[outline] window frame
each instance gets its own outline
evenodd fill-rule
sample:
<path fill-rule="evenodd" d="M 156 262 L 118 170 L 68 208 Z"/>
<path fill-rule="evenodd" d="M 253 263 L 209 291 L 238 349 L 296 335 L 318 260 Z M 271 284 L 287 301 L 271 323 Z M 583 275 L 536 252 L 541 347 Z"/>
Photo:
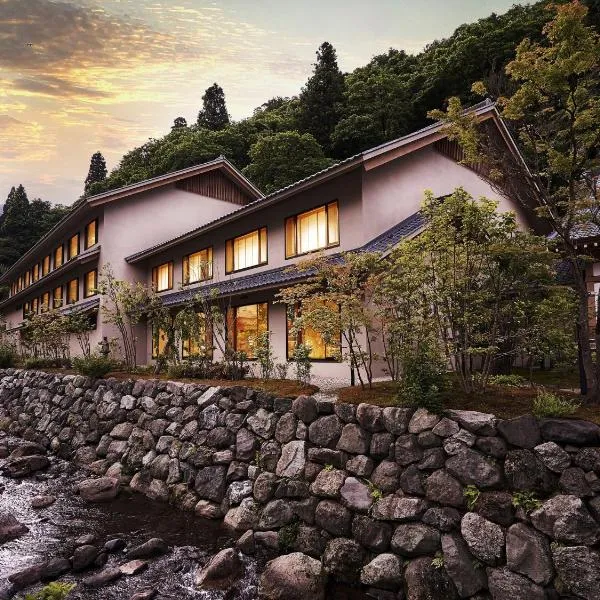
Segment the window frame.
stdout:
<path fill-rule="evenodd" d="M 54 270 L 59 268 L 63 266 L 65 263 L 64 243 L 62 244 L 61 244 L 55 248 L 52 254 L 53 258 L 52 263 L 53 261 L 53 268 Z M 61 263 L 57 265 L 57 254 L 60 249 L 61 259 Z"/>
<path fill-rule="evenodd" d="M 63 307 L 64 305 L 64 291 L 62 283 L 61 285 L 55 287 L 52 291 L 52 297 L 53 309 L 58 309 Z M 57 290 L 60 290 L 60 304 L 57 304 L 57 300 L 56 293 Z"/>
<path fill-rule="evenodd" d="M 99 220 L 100 219 L 96 218 L 91 221 L 87 223 L 84 229 L 84 250 L 88 250 L 90 248 L 94 246 L 98 243 L 98 230 Z M 94 242 L 88 245 L 88 232 L 91 225 L 94 225 Z"/>
<path fill-rule="evenodd" d="M 98 268 L 89 271 L 84 274 L 83 279 L 83 298 L 86 299 L 94 296 L 98 293 L 96 289 L 98 284 Z M 90 274 L 94 274 L 94 287 L 92 292 L 88 287 L 88 277 Z"/>
<path fill-rule="evenodd" d="M 202 282 L 212 280 L 214 272 L 214 249 L 213 244 L 197 251 L 187 254 L 182 257 L 182 285 L 191 285 Z M 202 252 L 206 251 L 210 260 L 206 262 L 209 264 L 209 273 L 207 277 L 192 281 L 189 280 L 189 258 L 194 255 L 202 253 Z M 186 275 L 186 262 L 187 264 L 187 278 Z"/>
<path fill-rule="evenodd" d="M 79 277 L 75 277 L 75 278 L 69 280 L 66 284 L 66 299 L 65 306 L 69 306 L 69 305 L 77 303 L 79 300 Z M 70 289 L 70 285 L 74 280 L 76 283 L 76 299 L 72 301 L 70 300 L 69 295 Z"/>
<path fill-rule="evenodd" d="M 265 305 L 266 309 L 266 331 L 269 331 L 270 313 L 268 300 L 263 302 L 252 302 L 228 307 L 225 321 L 226 331 L 226 336 L 228 341 L 231 345 L 235 352 L 238 352 L 237 329 L 235 325 L 237 322 L 237 312 L 233 312 L 243 307 Z M 246 360 L 253 361 L 257 360 L 256 357 L 247 356 Z M 233 320 L 233 328 L 230 326 Z M 232 320 L 230 315 L 234 315 Z"/>
<path fill-rule="evenodd" d="M 269 245 L 268 238 L 269 238 L 267 225 L 262 227 L 255 227 L 243 233 L 225 240 L 225 274 L 239 273 L 244 271 L 266 265 L 268 264 Z M 235 240 L 249 235 L 258 232 L 259 263 L 239 269 L 234 269 L 234 261 L 233 250 Z M 265 255 L 264 260 L 261 260 L 261 249 L 262 245 L 261 234 L 264 230 L 265 242 Z M 232 269 L 228 270 L 228 256 L 229 248 L 231 248 L 231 261 Z"/>
<path fill-rule="evenodd" d="M 303 256 L 316 252 L 340 246 L 340 238 L 339 199 L 335 199 L 330 202 L 316 206 L 310 209 L 299 212 L 288 216 L 284 218 L 284 251 L 286 260 Z M 325 208 L 326 216 L 326 221 L 327 245 L 311 250 L 303 252 L 298 252 L 298 218 L 302 215 Z M 337 207 L 337 226 L 338 238 L 336 243 L 329 243 L 329 207 L 335 204 Z M 287 228 L 288 222 L 293 220 L 293 238 L 295 253 L 289 255 L 288 250 Z"/>
<path fill-rule="evenodd" d="M 161 293 L 167 291 L 173 290 L 173 278 L 174 262 L 175 261 L 171 260 L 152 267 L 151 275 L 152 281 L 152 285 L 156 293 Z M 168 288 L 160 289 L 159 291 L 157 283 L 158 281 L 158 269 L 168 264 Z"/>
<path fill-rule="evenodd" d="M 25 272 L 24 277 L 24 288 L 31 286 L 32 282 L 32 271 L 33 270 L 29 269 Z"/>
<path fill-rule="evenodd" d="M 48 312 L 51 310 L 50 299 L 50 292 L 45 292 L 41 294 L 40 299 L 40 313 L 43 313 Z M 47 302 L 44 302 L 44 299 L 47 295 Z M 46 305 L 46 309 L 42 308 Z"/>
<path fill-rule="evenodd" d="M 41 263 L 42 267 L 41 272 L 41 276 L 44 277 L 48 275 L 50 273 L 51 269 L 51 255 L 49 254 L 43 258 Z"/>
<path fill-rule="evenodd" d="M 30 301 L 30 308 L 31 308 L 30 312 L 34 314 L 38 314 L 39 312 L 39 299 L 40 298 L 36 297 Z"/>
<path fill-rule="evenodd" d="M 80 232 L 77 232 L 67 240 L 67 262 L 68 262 L 76 258 L 81 252 L 81 247 Z M 76 238 L 77 240 L 77 251 L 75 255 L 71 255 L 71 241 Z"/>
<path fill-rule="evenodd" d="M 286 361 L 289 362 L 293 360 L 289 352 L 289 343 L 291 324 L 288 314 L 290 307 L 286 305 L 286 336 L 285 340 L 286 344 Z M 341 363 L 341 358 L 337 357 L 315 358 L 308 357 L 310 362 L 333 363 Z M 340 352 L 340 357 L 342 354 L 342 335 L 340 332 L 339 339 L 339 343 L 338 347 Z M 300 308 L 297 304 L 294 309 L 296 315 L 300 310 Z M 302 332 L 298 332 L 296 344 L 304 343 L 301 341 L 297 341 Z M 326 343 L 324 347 L 328 347 Z"/>
<path fill-rule="evenodd" d="M 155 325 L 152 325 L 151 334 L 151 359 L 154 360 L 158 359 L 160 354 L 160 338 L 161 332 L 165 333 L 163 329 L 158 328 L 158 338 L 155 337 Z M 165 344 L 169 340 L 165 340 Z M 156 344 L 155 342 L 156 339 Z"/>

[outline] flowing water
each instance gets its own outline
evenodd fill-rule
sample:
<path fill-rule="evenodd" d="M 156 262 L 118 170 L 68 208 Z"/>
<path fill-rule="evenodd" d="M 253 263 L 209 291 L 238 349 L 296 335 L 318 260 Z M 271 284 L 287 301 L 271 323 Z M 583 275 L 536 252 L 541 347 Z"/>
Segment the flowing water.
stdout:
<path fill-rule="evenodd" d="M 109 539 L 122 538 L 130 548 L 155 536 L 164 539 L 172 550 L 168 555 L 148 560 L 149 566 L 143 573 L 130 577 L 123 577 L 109 585 L 95 590 L 79 586 L 69 595 L 69 599 L 104 600 L 126 600 L 136 591 L 147 588 L 158 589 L 157 599 L 198 600 L 254 600 L 257 596 L 257 587 L 260 565 L 253 559 L 245 558 L 245 576 L 227 592 L 203 591 L 193 588 L 193 576 L 196 569 L 221 549 L 231 546 L 234 541 L 227 529 L 219 522 L 200 519 L 189 513 L 177 510 L 166 504 L 155 502 L 139 494 L 121 492 L 117 498 L 109 503 L 92 505 L 84 502 L 74 491 L 76 484 L 86 477 L 70 463 L 52 457 L 51 466 L 44 472 L 23 480 L 15 480 L 0 476 L 0 512 L 8 511 L 29 528 L 29 532 L 16 540 L 0 545 L 0 599 L 7 587 L 6 579 L 10 574 L 50 558 L 71 556 L 73 548 L 73 540 L 81 535 L 94 534 L 100 547 Z M 328 598 L 338 600 L 359 600 L 367 597 L 357 590 L 337 586 L 328 591 Z M 57 497 L 57 501 L 46 509 L 31 509 L 31 498 L 47 494 Z M 106 567 L 127 563 L 126 553 L 110 554 Z M 62 576 L 61 581 L 75 582 L 101 569 L 95 569 L 79 574 Z"/>

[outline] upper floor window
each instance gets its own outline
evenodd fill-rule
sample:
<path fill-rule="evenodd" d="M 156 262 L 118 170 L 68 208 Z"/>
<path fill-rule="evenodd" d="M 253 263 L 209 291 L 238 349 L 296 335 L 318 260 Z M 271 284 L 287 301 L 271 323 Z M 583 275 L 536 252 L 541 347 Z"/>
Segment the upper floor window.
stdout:
<path fill-rule="evenodd" d="M 24 286 L 24 278 L 21 274 L 21 276 L 19 276 L 17 284 L 17 291 L 19 291 L 23 290 Z"/>
<path fill-rule="evenodd" d="M 43 259 L 42 264 L 42 276 L 46 276 L 50 271 L 51 258 L 49 254 Z"/>
<path fill-rule="evenodd" d="M 160 292 L 172 289 L 173 287 L 173 262 L 171 261 L 152 268 L 152 283 L 156 292 Z"/>
<path fill-rule="evenodd" d="M 226 273 L 230 273 L 267 263 L 267 228 L 265 227 L 253 231 L 244 235 L 226 241 Z"/>
<path fill-rule="evenodd" d="M 46 312 L 50 310 L 50 292 L 44 292 L 40 298 L 40 312 Z"/>
<path fill-rule="evenodd" d="M 67 299 L 66 297 L 67 304 L 71 304 L 76 303 L 79 299 L 79 280 L 80 279 L 76 278 L 71 280 L 67 283 Z"/>
<path fill-rule="evenodd" d="M 63 303 L 63 289 L 62 285 L 55 288 L 54 287 L 53 294 L 53 308 L 57 309 L 58 308 L 62 307 Z"/>
<path fill-rule="evenodd" d="M 88 298 L 96 294 L 97 282 L 97 270 L 94 270 L 87 272 L 84 277 L 84 298 Z"/>
<path fill-rule="evenodd" d="M 31 285 L 31 274 L 32 274 L 30 270 L 27 270 L 25 274 L 25 287 L 27 287 Z"/>
<path fill-rule="evenodd" d="M 35 282 L 39 280 L 40 276 L 40 267 L 39 262 L 37 265 L 36 263 L 32 269 L 32 282 Z"/>
<path fill-rule="evenodd" d="M 31 312 L 35 314 L 37 314 L 39 311 L 39 300 L 36 296 L 36 298 L 33 298 L 31 302 Z"/>
<path fill-rule="evenodd" d="M 54 269 L 56 269 L 62 266 L 64 262 L 64 251 L 62 243 L 61 245 L 54 250 Z"/>
<path fill-rule="evenodd" d="M 227 315 L 227 327 L 229 339 L 235 351 L 244 352 L 249 359 L 255 358 L 256 339 L 259 334 L 268 330 L 268 307 L 267 303 L 259 303 L 234 307 L 229 309 Z"/>
<path fill-rule="evenodd" d="M 206 280 L 211 279 L 213 275 L 213 249 L 210 247 L 183 257 L 183 284 L 191 284 Z"/>
<path fill-rule="evenodd" d="M 339 215 L 338 202 L 336 201 L 328 204 L 286 219 L 285 224 L 285 232 L 286 240 L 285 244 L 286 259 L 310 252 L 339 245 Z"/>
<path fill-rule="evenodd" d="M 78 255 L 80 251 L 80 237 L 79 233 L 77 233 L 71 237 L 68 242 L 68 252 L 67 257 L 69 261 Z"/>
<path fill-rule="evenodd" d="M 85 228 L 84 237 L 84 249 L 86 250 L 94 245 L 98 242 L 98 221 L 96 218 L 95 220 L 87 224 Z"/>

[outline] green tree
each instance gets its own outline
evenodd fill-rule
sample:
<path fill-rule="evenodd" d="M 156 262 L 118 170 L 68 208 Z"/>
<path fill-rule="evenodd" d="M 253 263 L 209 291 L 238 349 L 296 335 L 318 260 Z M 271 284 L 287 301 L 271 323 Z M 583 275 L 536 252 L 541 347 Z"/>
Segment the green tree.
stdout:
<path fill-rule="evenodd" d="M 213 85 L 206 89 L 205 93 L 202 97 L 203 107 L 198 116 L 197 123 L 200 126 L 212 130 L 218 130 L 222 129 L 228 125 L 230 121 L 229 115 L 226 107 L 224 91 L 216 82 Z"/>
<path fill-rule="evenodd" d="M 325 157 L 322 149 L 312 135 L 295 132 L 283 132 L 268 136 L 260 137 L 250 150 L 251 163 L 242 171 L 265 193 L 269 193 L 286 186 L 329 166 L 333 164 L 332 160 Z"/>
<path fill-rule="evenodd" d="M 600 202 L 597 179 L 600 165 L 600 35 L 591 27 L 586 25 L 587 8 L 578 1 L 553 6 L 554 17 L 544 28 L 544 43 L 538 43 L 527 38 L 518 46 L 515 59 L 505 68 L 514 88 L 513 94 L 497 99 L 501 115 L 510 125 L 517 137 L 527 164 L 501 146 L 493 136 L 486 135 L 473 116 L 463 112 L 459 99 L 451 97 L 446 114 L 435 110 L 430 116 L 445 119 L 450 136 L 463 146 L 466 161 L 483 163 L 494 186 L 537 214 L 557 235 L 557 249 L 571 269 L 578 298 L 578 313 L 576 322 L 582 367 L 589 396 L 600 403 L 600 354 L 593 352 L 590 340 L 595 337 L 596 348 L 600 342 L 600 320 L 594 332 L 589 323 L 594 317 L 590 307 L 584 267 L 590 259 L 579 247 L 577 237 L 582 223 L 600 224 Z M 479 82 L 472 89 L 485 93 L 485 86 Z"/>
<path fill-rule="evenodd" d="M 92 184 L 98 182 L 104 181 L 107 176 L 106 162 L 103 156 L 100 152 L 97 152 L 92 155 L 88 174 L 85 181 L 84 192 L 87 194 Z"/>
<path fill-rule="evenodd" d="M 324 42 L 317 51 L 317 60 L 314 66 L 313 74 L 307 82 L 300 95 L 300 109 L 299 122 L 301 131 L 310 133 L 326 151 L 330 148 L 330 137 L 340 117 L 342 104 L 344 99 L 344 77 L 337 64 L 336 51 L 329 42 Z"/>
<path fill-rule="evenodd" d="M 178 128 L 182 128 L 187 127 L 187 120 L 183 117 L 178 117 L 174 119 L 174 123 L 172 127 L 172 129 Z"/>

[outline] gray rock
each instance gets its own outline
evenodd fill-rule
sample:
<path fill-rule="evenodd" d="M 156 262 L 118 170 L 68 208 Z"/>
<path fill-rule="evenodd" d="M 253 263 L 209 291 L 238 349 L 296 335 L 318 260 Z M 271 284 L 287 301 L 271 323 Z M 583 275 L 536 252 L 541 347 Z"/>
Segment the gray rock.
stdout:
<path fill-rule="evenodd" d="M 430 412 L 424 408 L 419 408 L 414 413 L 409 421 L 408 432 L 413 434 L 417 434 L 427 430 L 433 429 L 440 420 L 440 416 Z"/>
<path fill-rule="evenodd" d="M 464 488 L 460 483 L 446 471 L 441 469 L 431 474 L 425 481 L 425 492 L 426 498 L 432 501 L 438 502 L 443 505 L 458 507 L 463 507 L 465 502 L 464 495 Z"/>
<path fill-rule="evenodd" d="M 520 448 L 531 449 L 541 443 L 541 434 L 537 419 L 531 415 L 524 415 L 518 417 L 506 420 L 500 421 L 497 426 L 499 432 L 510 445 Z"/>
<path fill-rule="evenodd" d="M 487 488 L 496 487 L 500 485 L 502 481 L 502 473 L 496 464 L 475 451 L 470 449 L 464 449 L 463 451 L 447 460 L 446 467 L 447 471 L 465 485 L 474 485 L 480 488 Z"/>
<path fill-rule="evenodd" d="M 292 412 L 287 412 L 280 417 L 277 423 L 275 431 L 275 439 L 280 443 L 284 444 L 294 440 L 298 423 L 297 417 Z"/>
<path fill-rule="evenodd" d="M 80 495 L 85 501 L 94 503 L 99 502 L 106 502 L 115 498 L 119 492 L 119 481 L 117 478 L 109 477 L 101 477 L 97 479 L 88 479 L 83 481 L 78 484 L 77 488 Z"/>
<path fill-rule="evenodd" d="M 386 552 L 389 548 L 390 543 L 393 531 L 390 524 L 380 521 L 375 520 L 367 516 L 360 515 L 356 515 L 352 522 L 352 534 L 355 540 L 367 549 L 377 553 Z"/>
<path fill-rule="evenodd" d="M 291 506 L 288 501 L 281 499 L 276 499 L 269 502 L 263 509 L 260 516 L 258 524 L 258 528 L 262 530 L 276 529 L 284 526 L 290 523 L 294 519 L 294 514 Z"/>
<path fill-rule="evenodd" d="M 461 520 L 461 516 L 458 510 L 450 507 L 433 507 L 428 509 L 422 517 L 422 521 L 426 524 L 430 525 L 444 532 L 450 531 L 459 527 Z"/>
<path fill-rule="evenodd" d="M 389 554 L 380 554 L 363 567 L 361 572 L 360 579 L 362 584 L 376 587 L 382 589 L 396 590 L 401 587 L 403 580 L 403 567 L 401 559 L 397 555 Z"/>
<path fill-rule="evenodd" d="M 346 423 L 352 422 L 356 422 L 356 405 L 353 404 L 336 402 L 334 405 L 334 412 L 340 419 Z"/>
<path fill-rule="evenodd" d="M 443 449 L 435 447 L 437 448 L 430 448 L 425 450 L 421 461 L 415 466 L 420 470 L 434 470 L 441 469 L 445 465 L 446 455 Z"/>
<path fill-rule="evenodd" d="M 225 496 L 226 488 L 226 480 L 227 468 L 224 466 L 208 466 L 199 470 L 196 476 L 194 484 L 194 489 L 200 498 L 216 502 L 221 502 Z"/>
<path fill-rule="evenodd" d="M 433 554 L 440 547 L 440 534 L 438 530 L 434 528 L 421 523 L 404 523 L 396 527 L 391 542 L 391 549 L 402 555 L 410 557 L 414 557 L 427 554 Z"/>
<path fill-rule="evenodd" d="M 475 511 L 486 519 L 505 527 L 511 525 L 514 521 L 514 511 L 512 495 L 508 492 L 498 491 L 490 491 L 486 492 L 481 492 L 475 506 Z"/>
<path fill-rule="evenodd" d="M 502 459 L 506 456 L 507 448 L 505 441 L 498 437 L 478 437 L 475 443 L 475 447 L 483 453 L 487 455 L 498 459 Z"/>
<path fill-rule="evenodd" d="M 459 425 L 454 421 L 445 417 L 444 417 L 433 427 L 432 432 L 436 435 L 443 438 L 450 437 L 458 433 L 459 429 Z"/>
<path fill-rule="evenodd" d="M 372 514 L 375 519 L 390 521 L 403 522 L 415 521 L 421 518 L 429 506 L 425 500 L 419 498 L 415 498 L 392 496 L 386 496 L 377 501 L 373 508 Z"/>
<path fill-rule="evenodd" d="M 411 464 L 402 471 L 399 482 L 401 490 L 407 495 L 425 496 L 425 491 L 423 483 L 425 478 L 424 474 L 419 470 L 415 464 Z"/>
<path fill-rule="evenodd" d="M 56 502 L 56 497 L 52 495 L 43 495 L 32 498 L 31 503 L 31 507 L 35 509 L 39 509 L 48 507 Z"/>
<path fill-rule="evenodd" d="M 123 575 L 130 576 L 136 575 L 146 570 L 148 566 L 148 562 L 140 559 L 136 559 L 119 566 L 120 571 Z"/>
<path fill-rule="evenodd" d="M 317 506 L 315 512 L 315 523 L 320 527 L 335 536 L 346 536 L 350 534 L 352 514 L 346 507 L 332 500 L 322 500 Z"/>
<path fill-rule="evenodd" d="M 600 528 L 591 516 L 580 498 L 568 495 L 557 495 L 544 502 L 542 506 L 531 514 L 531 521 L 535 528 L 561 543 L 577 545 L 594 545 L 600 538 Z"/>
<path fill-rule="evenodd" d="M 22 478 L 27 477 L 37 471 L 47 468 L 50 463 L 49 459 L 45 456 L 39 455 L 29 455 L 15 458 L 9 458 L 5 463 L 1 469 L 4 475 L 11 478 Z"/>
<path fill-rule="evenodd" d="M 281 454 L 276 467 L 276 473 L 278 477 L 282 477 L 297 478 L 302 476 L 305 468 L 306 460 L 305 441 L 291 441 L 283 446 Z"/>
<path fill-rule="evenodd" d="M 299 396 L 293 401 L 292 408 L 293 413 L 302 421 L 307 424 L 309 424 L 317 418 L 318 414 L 318 410 L 317 403 L 314 397 L 310 396 Z"/>
<path fill-rule="evenodd" d="M 360 426 L 368 432 L 379 432 L 385 430 L 383 415 L 383 409 L 373 405 L 363 403 L 358 405 L 356 412 L 356 418 Z"/>
<path fill-rule="evenodd" d="M 214 503 L 207 500 L 199 500 L 194 507 L 194 511 L 195 515 L 201 518 L 208 519 L 219 519 L 223 518 L 224 514 L 220 504 Z"/>
<path fill-rule="evenodd" d="M 554 476 L 532 450 L 513 450 L 508 452 L 504 464 L 504 469 L 507 481 L 510 488 L 515 490 L 534 491 L 544 493 L 549 493 L 554 489 L 556 484 Z"/>
<path fill-rule="evenodd" d="M 498 565 L 504 556 L 504 547 L 505 543 L 504 532 L 500 526 L 490 521 L 475 513 L 469 512 L 464 515 L 461 522 L 461 534 L 468 546 L 471 553 L 478 559 L 492 566 Z"/>
<path fill-rule="evenodd" d="M 232 547 L 222 550 L 212 557 L 206 565 L 198 569 L 194 576 L 194 585 L 199 588 L 214 590 L 226 590 L 231 587 L 237 581 L 243 577 L 244 571 L 244 566 L 238 552 Z"/>
<path fill-rule="evenodd" d="M 243 461 L 250 461 L 254 459 L 258 446 L 258 441 L 256 437 L 245 428 L 242 428 L 237 431 L 236 438 L 236 459 Z"/>
<path fill-rule="evenodd" d="M 353 477 L 347 477 L 343 485 L 340 490 L 341 502 L 349 509 L 356 512 L 368 512 L 373 503 L 373 499 L 371 491 L 366 484 Z"/>
<path fill-rule="evenodd" d="M 360 426 L 353 423 L 349 423 L 344 426 L 340 437 L 335 448 L 349 453 L 363 455 L 368 453 L 370 444 L 370 435 Z"/>
<path fill-rule="evenodd" d="M 387 407 L 383 409 L 383 419 L 385 428 L 390 434 L 399 435 L 406 433 L 408 429 L 408 424 L 414 411 L 410 408 L 394 407 Z"/>
<path fill-rule="evenodd" d="M 308 433 L 310 442 L 318 446 L 323 447 L 335 448 L 336 444 L 341 436 L 343 423 L 336 415 L 328 415 L 317 419 L 310 424 Z"/>
<path fill-rule="evenodd" d="M 224 517 L 224 524 L 235 531 L 244 532 L 256 528 L 258 524 L 259 512 L 259 505 L 251 498 L 245 498 L 240 505 L 229 510 Z"/>
<path fill-rule="evenodd" d="M 82 580 L 83 587 L 96 588 L 102 587 L 116 580 L 122 576 L 120 569 L 116 567 L 110 567 L 98 573 L 92 575 Z"/>
<path fill-rule="evenodd" d="M 448 410 L 448 416 L 459 423 L 464 428 L 477 435 L 488 436 L 494 436 L 496 433 L 497 418 L 491 414 L 474 411 L 462 410 Z"/>
<path fill-rule="evenodd" d="M 247 423 L 250 429 L 257 435 L 265 439 L 268 439 L 273 436 L 276 426 L 276 418 L 274 414 L 269 412 L 262 408 L 259 408 L 258 411 L 247 419 Z"/>
<path fill-rule="evenodd" d="M 457 600 L 459 597 L 452 581 L 449 577 L 445 569 L 433 566 L 431 557 L 421 557 L 409 562 L 404 574 L 407 591 L 406 600 Z"/>
<path fill-rule="evenodd" d="M 551 580 L 554 572 L 550 552 L 550 546 L 546 537 L 523 523 L 516 523 L 509 528 L 506 535 L 506 553 L 507 565 L 510 570 L 528 577 L 536 583 L 543 586 L 548 584 Z"/>
<path fill-rule="evenodd" d="M 391 433 L 384 432 L 379 433 L 374 433 L 371 438 L 370 450 L 370 454 L 373 458 L 381 460 L 390 457 L 390 452 L 393 448 L 394 438 Z"/>
<path fill-rule="evenodd" d="M 158 595 L 158 590 L 154 588 L 145 588 L 134 593 L 128 600 L 152 600 Z"/>
<path fill-rule="evenodd" d="M 371 475 L 371 481 L 381 492 L 388 493 L 396 491 L 400 484 L 401 469 L 397 463 L 390 461 L 384 460 L 374 470 Z"/>
<path fill-rule="evenodd" d="M 274 495 L 277 483 L 277 478 L 275 474 L 267 472 L 262 472 L 257 477 L 253 486 L 253 493 L 255 498 L 258 502 L 265 503 L 272 499 Z"/>
<path fill-rule="evenodd" d="M 0 545 L 17 538 L 28 532 L 29 530 L 25 525 L 19 522 L 13 514 L 6 512 L 0 512 Z"/>
<path fill-rule="evenodd" d="M 325 600 L 325 591 L 326 577 L 321 562 L 299 552 L 289 554 L 278 557 L 268 563 L 260 577 L 258 589 L 258 596 L 260 600 L 304 600 L 308 599 L 315 600 Z"/>
<path fill-rule="evenodd" d="M 133 430 L 133 424 L 128 422 L 123 422 L 118 424 L 112 429 L 110 433 L 111 437 L 115 438 L 119 440 L 128 440 Z"/>
<path fill-rule="evenodd" d="M 311 447 L 308 451 L 308 460 L 323 465 L 330 465 L 339 469 L 343 469 L 346 463 L 347 455 L 343 452 L 329 448 L 315 447 Z"/>
<path fill-rule="evenodd" d="M 575 465 L 588 472 L 593 470 L 600 475 L 600 448 L 595 447 L 593 448 L 583 448 L 575 455 L 574 460 Z"/>
<path fill-rule="evenodd" d="M 458 534 L 444 534 L 441 540 L 444 563 L 444 567 L 452 580 L 461 598 L 467 598 L 487 588 L 487 579 L 484 570 L 476 567 L 475 560 L 464 541 Z"/>
<path fill-rule="evenodd" d="M 132 548 L 128 551 L 127 555 L 129 560 L 137 559 L 150 558 L 163 555 L 169 552 L 169 548 L 165 541 L 160 538 L 151 538 L 151 539 L 139 545 Z"/>
<path fill-rule="evenodd" d="M 350 583 L 357 583 L 360 579 L 360 575 L 365 556 L 365 551 L 357 542 L 351 539 L 341 538 L 334 538 L 328 542 L 323 557 L 323 564 L 325 571 L 339 581 Z"/>
<path fill-rule="evenodd" d="M 243 499 L 252 495 L 253 489 L 253 484 L 249 479 L 244 481 L 239 481 L 231 483 L 227 489 L 226 497 L 231 507 L 232 506 L 239 505 Z"/>
<path fill-rule="evenodd" d="M 359 477 L 370 477 L 374 468 L 374 461 L 369 457 L 365 455 L 359 455 L 353 457 L 347 461 L 345 467 L 348 472 Z"/>
<path fill-rule="evenodd" d="M 580 497 L 591 497 L 595 495 L 587 480 L 585 472 L 580 467 L 569 467 L 562 472 L 559 481 L 559 487 L 564 493 L 574 495 Z"/>
<path fill-rule="evenodd" d="M 82 545 L 75 548 L 72 560 L 72 567 L 74 571 L 81 571 L 93 565 L 94 562 L 99 554 L 98 547 L 91 545 Z"/>
<path fill-rule="evenodd" d="M 585 600 L 597 600 L 600 587 L 600 553 L 584 546 L 566 547 L 558 546 L 552 550 L 553 561 L 560 579 L 568 591 Z"/>
<path fill-rule="evenodd" d="M 540 423 L 542 438 L 547 441 L 553 441 L 562 444 L 572 444 L 578 446 L 596 446 L 600 444 L 600 427 L 593 423 L 587 421 L 572 419 L 566 419 L 551 418 L 547 419 L 542 419 Z"/>
<path fill-rule="evenodd" d="M 490 591 L 493 600 L 515 600 L 519 599 L 528 600 L 545 600 L 544 589 L 525 577 L 509 570 L 507 567 L 494 569 L 490 568 L 487 569 L 489 591 Z"/>
<path fill-rule="evenodd" d="M 397 438 L 395 446 L 395 459 L 398 464 L 405 466 L 414 462 L 420 461 L 423 457 L 423 449 L 419 446 L 416 435 L 412 434 L 405 434 L 407 435 L 402 435 Z"/>
<path fill-rule="evenodd" d="M 537 445 L 534 449 L 534 451 L 547 468 L 554 472 L 559 474 L 571 465 L 571 459 L 569 454 L 555 442 L 547 442 Z"/>

